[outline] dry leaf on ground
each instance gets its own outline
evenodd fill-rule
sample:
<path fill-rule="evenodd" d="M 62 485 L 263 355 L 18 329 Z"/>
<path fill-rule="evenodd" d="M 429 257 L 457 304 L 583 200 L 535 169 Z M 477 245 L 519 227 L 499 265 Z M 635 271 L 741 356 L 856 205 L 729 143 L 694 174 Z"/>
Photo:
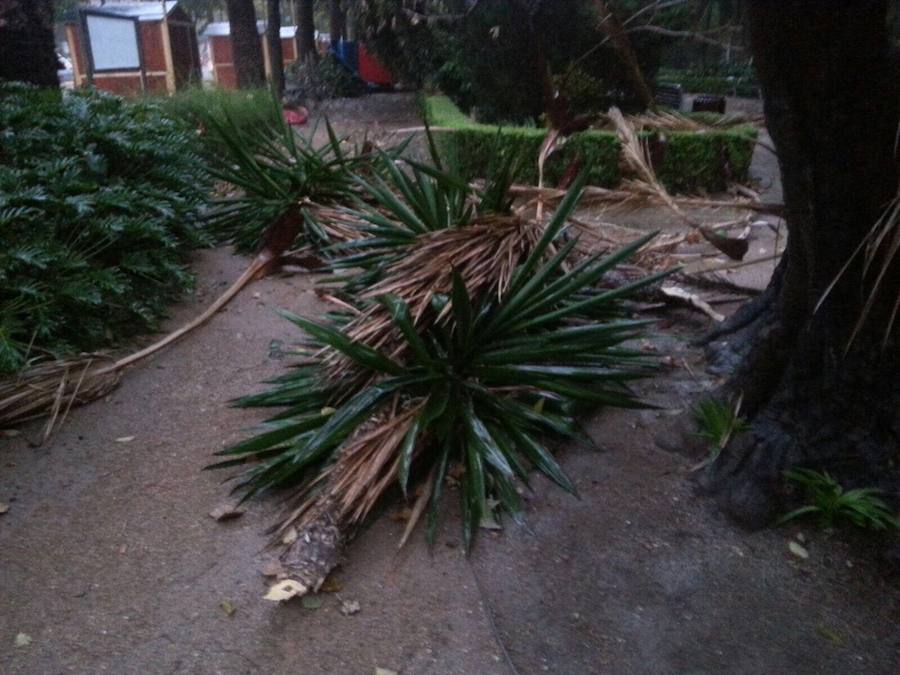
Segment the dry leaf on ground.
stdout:
<path fill-rule="evenodd" d="M 296 596 L 301 595 L 307 591 L 306 587 L 297 581 L 288 579 L 280 582 L 270 587 L 263 599 L 274 601 L 284 601 Z"/>
<path fill-rule="evenodd" d="M 229 504 L 223 504 L 213 509 L 209 514 L 210 517 L 217 521 L 222 521 L 237 518 L 243 515 L 245 511 L 237 506 Z"/>
<path fill-rule="evenodd" d="M 809 558 L 809 554 L 806 548 L 794 541 L 789 541 L 788 548 L 791 553 L 797 557 L 805 560 Z"/>

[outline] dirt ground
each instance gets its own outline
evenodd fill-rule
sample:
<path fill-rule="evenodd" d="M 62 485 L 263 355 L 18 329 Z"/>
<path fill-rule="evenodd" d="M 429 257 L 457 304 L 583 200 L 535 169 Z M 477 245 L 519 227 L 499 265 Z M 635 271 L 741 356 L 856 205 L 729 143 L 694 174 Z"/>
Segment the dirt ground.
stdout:
<path fill-rule="evenodd" d="M 278 307 L 314 317 L 322 312 L 307 274 L 260 280 L 190 338 L 127 372 L 119 388 L 105 399 L 75 411 L 50 443 L 33 447 L 40 425 L 26 425 L 18 436 L 0 439 L 0 501 L 11 507 L 0 519 L 0 673 L 231 674 L 331 673 L 372 675 L 378 667 L 406 675 L 572 673 L 897 673 L 900 662 L 900 592 L 874 561 L 837 536 L 798 527 L 749 534 L 732 526 L 691 488 L 690 475 L 697 458 L 664 451 L 654 441 L 713 379 L 705 373 L 703 358 L 685 342 L 709 324 L 704 315 L 667 312 L 648 347 L 669 354 L 669 369 L 640 387 L 658 411 L 600 411 L 586 422 L 596 447 L 565 447 L 560 459 L 579 489 L 579 500 L 538 479 L 528 503 L 526 528 L 507 523 L 501 532 L 484 532 L 472 556 L 463 555 L 458 516 L 451 508 L 432 553 L 419 535 L 398 553 L 402 524 L 382 515 L 352 543 L 332 593 L 321 594 L 321 607 L 264 602 L 265 531 L 278 505 L 274 500 L 254 502 L 240 519 L 217 523 L 207 513 L 229 499 L 223 473 L 202 472 L 213 451 L 242 437 L 242 430 L 263 418 L 261 411 L 229 409 L 228 400 L 259 389 L 259 382 L 284 370 L 280 347 L 297 338 L 293 328 L 274 313 Z M 172 312 L 172 327 L 192 317 L 239 275 L 248 261 L 221 249 L 197 255 L 198 290 Z M 416 124 L 409 100 L 372 101 L 392 111 L 388 127 Z M 344 600 L 359 601 L 361 612 L 349 617 L 339 612 Z M 351 125 L 367 118 L 365 104 L 343 118 Z M 800 538 L 809 555 L 805 560 L 787 549 Z"/>

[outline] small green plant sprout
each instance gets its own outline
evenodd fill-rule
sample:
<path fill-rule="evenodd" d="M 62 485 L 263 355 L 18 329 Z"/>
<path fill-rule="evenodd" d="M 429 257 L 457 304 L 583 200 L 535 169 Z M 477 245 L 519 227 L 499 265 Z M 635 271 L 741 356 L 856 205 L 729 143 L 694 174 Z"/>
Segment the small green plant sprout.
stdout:
<path fill-rule="evenodd" d="M 710 443 L 713 455 L 710 459 L 714 460 L 734 436 L 746 429 L 748 425 L 747 421 L 739 415 L 743 396 L 739 396 L 735 403 L 725 402 L 709 397 L 701 401 L 694 409 L 694 417 L 699 429 L 697 435 Z"/>
<path fill-rule="evenodd" d="M 808 503 L 786 514 L 778 521 L 778 525 L 809 515 L 818 515 L 820 524 L 824 528 L 831 527 L 838 521 L 847 521 L 857 527 L 876 530 L 900 529 L 900 522 L 895 518 L 887 504 L 879 497 L 883 492 L 875 488 L 859 488 L 845 491 L 838 481 L 827 473 L 801 468 L 783 472 L 787 479 L 802 486 L 805 490 Z"/>

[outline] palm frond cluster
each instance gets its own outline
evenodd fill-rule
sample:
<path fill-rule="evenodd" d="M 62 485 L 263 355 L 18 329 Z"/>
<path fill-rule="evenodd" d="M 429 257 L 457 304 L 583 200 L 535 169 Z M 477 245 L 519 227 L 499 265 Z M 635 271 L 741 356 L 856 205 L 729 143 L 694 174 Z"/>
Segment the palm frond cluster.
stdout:
<path fill-rule="evenodd" d="M 260 115 L 252 125 L 223 102 L 204 111 L 200 117 L 210 174 L 228 187 L 226 193 L 213 201 L 207 219 L 208 226 L 219 239 L 233 243 L 239 252 L 250 253 L 272 243 L 269 239 L 277 222 L 282 225 L 282 238 L 288 232 L 287 240 L 279 243 L 287 250 L 309 244 L 317 249 L 352 238 L 357 234 L 345 222 L 349 217 L 344 213 L 336 217 L 322 217 L 316 212 L 353 199 L 356 191 L 355 174 L 364 171 L 372 151 L 366 144 L 348 149 L 326 121 L 327 140 L 320 144 L 314 143 L 315 128 L 308 136 L 298 133 L 283 119 L 279 102 L 270 96 L 259 104 L 270 113 Z"/>
<path fill-rule="evenodd" d="M 583 191 L 584 179 L 578 179 L 546 223 L 525 219 L 511 208 L 508 190 L 516 175 L 511 161 L 504 159 L 482 189 L 476 190 L 433 155 L 433 166 L 381 156 L 368 177 L 355 180 L 362 193 L 351 213 L 360 227 L 357 239 L 334 246 L 335 268 L 346 273 L 329 281 L 338 309 L 325 322 L 286 314 L 308 337 L 300 347 L 301 361 L 263 393 L 240 399 L 236 405 L 280 408 L 252 437 L 220 452 L 219 468 L 250 465 L 237 479 L 244 498 L 288 486 L 296 491 L 286 517 L 274 531 L 293 546 L 283 557 L 305 590 L 317 588 L 328 572 L 319 565 L 295 565 L 297 546 L 310 546 L 318 531 L 350 533 L 393 485 L 416 499 L 408 531 L 427 512 L 427 536 L 433 541 L 447 481 L 459 484 L 465 543 L 471 545 L 481 523 L 499 509 L 518 519 L 522 510 L 520 491 L 535 467 L 570 492 L 575 488 L 554 458 L 546 440 L 580 438 L 578 411 L 591 406 L 642 407 L 628 383 L 654 371 L 645 353 L 623 344 L 639 335 L 645 322 L 628 319 L 620 302 L 642 287 L 659 281 L 663 273 L 605 291 L 597 285 L 609 271 L 649 242 L 651 234 L 612 254 L 575 255 L 579 242 L 569 232 L 569 219 Z"/>
<path fill-rule="evenodd" d="M 127 336 L 154 329 L 170 302 L 193 281 L 184 263 L 189 250 L 206 242 L 200 222 L 200 210 L 206 196 L 206 183 L 195 135 L 150 102 L 126 102 L 105 94 L 44 92 L 19 84 L 0 84 L 0 374 L 18 372 L 31 357 L 55 356 L 107 346 Z"/>

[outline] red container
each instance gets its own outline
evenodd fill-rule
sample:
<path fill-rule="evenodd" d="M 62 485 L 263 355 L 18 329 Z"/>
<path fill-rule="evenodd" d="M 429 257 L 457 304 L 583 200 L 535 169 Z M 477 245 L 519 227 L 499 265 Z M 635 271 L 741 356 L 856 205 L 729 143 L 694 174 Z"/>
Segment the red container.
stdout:
<path fill-rule="evenodd" d="M 359 77 L 367 83 L 387 87 L 393 86 L 394 80 L 392 73 L 372 55 L 367 50 L 361 42 L 358 47 Z"/>

